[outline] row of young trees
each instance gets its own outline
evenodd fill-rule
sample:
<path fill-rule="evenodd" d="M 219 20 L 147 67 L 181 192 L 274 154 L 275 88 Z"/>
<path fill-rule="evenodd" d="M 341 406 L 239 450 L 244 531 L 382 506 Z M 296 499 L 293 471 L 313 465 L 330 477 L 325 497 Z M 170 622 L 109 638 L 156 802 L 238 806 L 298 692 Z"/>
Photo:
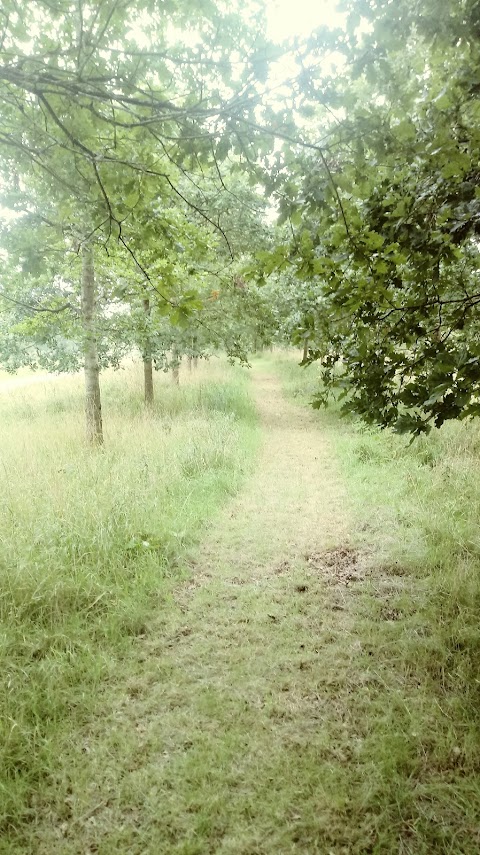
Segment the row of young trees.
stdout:
<path fill-rule="evenodd" d="M 304 362 L 322 361 L 324 385 L 316 404 L 337 390 L 344 396 L 346 407 L 379 424 L 418 434 L 445 420 L 478 414 L 480 385 L 477 307 L 480 297 L 477 281 L 480 216 L 480 103 L 480 3 L 476 0 L 397 0 L 343 0 L 344 29 L 321 28 L 305 40 L 280 46 L 267 43 L 262 0 L 233 7 L 216 0 L 195 4 L 149 0 L 4 0 L 0 14 L 0 178 L 4 205 L 16 216 L 3 223 L 0 334 L 0 361 L 11 370 L 24 363 L 61 371 L 85 366 L 88 435 L 93 442 L 102 442 L 99 371 L 136 347 L 144 358 L 146 401 L 153 401 L 153 367 L 175 367 L 183 353 L 192 358 L 222 347 L 234 358 L 246 358 L 249 347 L 274 341 L 295 343 L 304 349 Z"/>
<path fill-rule="evenodd" d="M 240 338 L 213 302 L 227 282 L 234 298 L 236 268 L 225 272 L 255 233 L 255 245 L 261 245 L 261 200 L 243 177 L 243 168 L 262 144 L 255 126 L 261 104 L 266 64 L 277 53 L 262 37 L 258 17 L 262 11 L 255 2 L 232 14 L 227 4 L 174 2 L 107 0 L 36 0 L 28 3 L 6 0 L 0 13 L 0 99 L 3 119 L 0 134 L 0 175 L 4 205 L 18 217 L 5 221 L 2 230 L 4 264 L 0 296 L 3 306 L 0 354 L 3 364 L 12 370 L 22 363 L 61 371 L 85 367 L 87 432 L 92 442 L 102 442 L 99 370 L 107 364 L 115 365 L 135 345 L 144 355 L 146 401 L 151 404 L 153 395 L 152 366 L 177 365 L 182 352 L 197 357 L 210 347 L 222 345 L 233 355 L 243 354 Z"/>

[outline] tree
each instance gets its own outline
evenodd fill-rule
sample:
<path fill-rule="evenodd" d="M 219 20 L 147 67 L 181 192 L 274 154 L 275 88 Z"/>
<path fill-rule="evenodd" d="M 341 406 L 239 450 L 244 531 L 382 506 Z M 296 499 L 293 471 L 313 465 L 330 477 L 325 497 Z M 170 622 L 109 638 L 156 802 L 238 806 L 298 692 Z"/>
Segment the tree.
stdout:
<path fill-rule="evenodd" d="M 163 275 L 161 291 L 155 283 L 156 270 L 149 270 L 144 257 L 153 255 L 151 243 L 143 234 L 142 261 L 138 253 L 137 225 L 139 212 L 161 198 L 170 212 L 175 199 L 183 215 L 185 205 L 221 232 L 221 225 L 200 205 L 188 198 L 187 185 L 197 190 L 206 169 L 217 177 L 217 186 L 223 186 L 219 165 L 234 145 L 242 153 L 245 145 L 238 132 L 238 123 L 252 114 L 260 96 L 260 76 L 264 78 L 269 49 L 258 27 L 260 8 L 255 2 L 236 15 L 218 3 L 206 2 L 197 10 L 181 0 L 170 3 L 168 11 L 155 0 L 86 2 L 34 0 L 22 9 L 15 0 L 6 0 L 0 13 L 0 103 L 2 107 L 2 129 L 0 133 L 0 179 L 6 189 L 6 203 L 13 211 L 24 210 L 54 230 L 53 244 L 61 233 L 69 252 L 75 244 L 86 265 L 95 247 L 102 243 L 110 256 L 123 252 L 123 262 L 144 279 L 143 312 L 155 292 L 177 318 L 196 305 L 194 292 L 172 301 Z M 85 339 L 91 342 L 85 353 L 91 369 L 98 375 L 99 364 L 94 368 L 94 283 L 90 264 L 81 279 L 89 294 L 81 303 Z M 3 292 L 11 306 L 56 318 L 60 312 L 29 298 L 20 300 Z M 192 47 L 182 48 L 180 28 L 188 31 Z M 99 424 L 88 424 L 87 435 L 99 437 Z M 92 384 L 87 385 L 87 418 L 94 411 L 88 402 Z M 229 59 L 234 47 L 239 61 L 234 69 Z M 45 217 L 45 208 L 53 206 L 53 220 Z M 148 383 L 148 345 L 145 374 Z M 61 272 L 52 281 L 63 282 Z M 4 350 L 12 339 L 5 337 Z M 15 362 L 23 351 L 17 348 Z"/>
<path fill-rule="evenodd" d="M 95 279 L 93 247 L 88 243 L 83 243 L 82 250 L 81 305 L 84 336 L 84 362 L 87 436 L 91 444 L 98 444 L 103 443 L 103 436 L 100 393 L 98 352 L 94 317 L 95 305 Z"/>
<path fill-rule="evenodd" d="M 272 186 L 281 192 L 281 212 L 294 225 L 294 237 L 261 260 L 265 271 L 292 270 L 313 294 L 297 328 L 310 330 L 309 361 L 322 361 L 324 388 L 316 401 L 323 404 L 331 391 L 339 390 L 347 408 L 361 414 L 364 419 L 401 431 L 424 432 L 450 418 L 462 418 L 479 413 L 480 369 L 477 307 L 480 297 L 476 281 L 479 264 L 478 235 L 480 230 L 479 113 L 480 52 L 479 48 L 480 6 L 475 1 L 441 3 L 432 0 L 419 6 L 401 0 L 393 5 L 380 2 L 343 3 L 348 15 L 347 34 L 335 44 L 347 57 L 336 79 L 314 72 L 308 75 L 305 89 L 316 116 L 323 109 L 324 144 L 312 143 L 309 152 L 292 164 L 287 176 L 273 175 Z"/>

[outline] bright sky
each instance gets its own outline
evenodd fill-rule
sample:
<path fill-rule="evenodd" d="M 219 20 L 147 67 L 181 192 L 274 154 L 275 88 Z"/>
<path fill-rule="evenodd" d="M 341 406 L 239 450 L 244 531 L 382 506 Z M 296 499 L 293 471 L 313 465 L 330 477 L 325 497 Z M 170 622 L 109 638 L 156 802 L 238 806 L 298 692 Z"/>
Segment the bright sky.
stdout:
<path fill-rule="evenodd" d="M 293 35 L 305 36 L 321 25 L 333 26 L 342 26 L 345 16 L 336 11 L 336 0 L 266 0 L 268 23 L 268 36 L 276 41 L 281 41 Z"/>

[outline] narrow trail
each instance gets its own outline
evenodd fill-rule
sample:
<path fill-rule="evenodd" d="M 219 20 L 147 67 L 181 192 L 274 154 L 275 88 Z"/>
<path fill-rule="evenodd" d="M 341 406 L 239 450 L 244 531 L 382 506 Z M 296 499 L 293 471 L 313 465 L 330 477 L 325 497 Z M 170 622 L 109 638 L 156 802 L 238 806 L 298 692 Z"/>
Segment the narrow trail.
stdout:
<path fill-rule="evenodd" d="M 204 855 L 271 855 L 351 852 L 351 828 L 344 849 L 342 809 L 348 801 L 348 764 L 357 738 L 352 683 L 358 689 L 356 657 L 360 643 L 355 638 L 348 589 L 342 582 L 349 525 L 346 496 L 329 447 L 310 414 L 284 399 L 277 378 L 256 368 L 253 382 L 264 436 L 256 470 L 240 494 L 215 519 L 196 556 L 190 581 L 180 584 L 152 627 L 134 642 L 130 661 L 119 664 L 115 685 L 107 687 L 98 702 L 105 715 L 90 726 L 80 745 L 70 747 L 71 778 L 68 797 L 72 817 L 62 824 L 51 816 L 37 853 L 116 853 Z M 89 779 L 88 800 L 76 799 L 75 781 Z"/>
<path fill-rule="evenodd" d="M 302 566 L 306 554 L 325 550 L 342 542 L 348 528 L 345 496 L 331 451 L 310 414 L 290 403 L 283 397 L 278 379 L 268 373 L 256 373 L 254 381 L 255 396 L 263 433 L 263 446 L 255 475 L 242 493 L 214 524 L 214 530 L 203 546 L 199 565 L 203 572 L 209 568 L 213 576 L 220 570 L 226 580 L 238 575 L 251 583 L 272 577 L 282 563 Z"/>

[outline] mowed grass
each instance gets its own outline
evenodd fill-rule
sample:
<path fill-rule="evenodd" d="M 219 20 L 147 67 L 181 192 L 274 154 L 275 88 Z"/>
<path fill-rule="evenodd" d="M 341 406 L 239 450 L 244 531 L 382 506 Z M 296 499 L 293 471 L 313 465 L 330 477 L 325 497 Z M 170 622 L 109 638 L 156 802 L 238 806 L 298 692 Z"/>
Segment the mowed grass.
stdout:
<path fill-rule="evenodd" d="M 408 439 L 340 417 L 338 404 L 317 414 L 319 429 L 330 437 L 343 471 L 356 524 L 349 545 L 359 552 L 365 571 L 363 580 L 350 582 L 355 622 L 355 642 L 358 646 L 358 680 L 351 685 L 358 745 L 344 767 L 349 808 L 340 812 L 344 819 L 344 849 L 333 847 L 333 852 L 453 853 L 477 853 L 480 846 L 480 423 L 451 423 L 410 444 Z M 319 388 L 319 368 L 313 365 L 303 370 L 287 355 L 278 366 L 288 394 L 305 407 Z M 354 830 L 362 823 L 370 832 L 370 843 L 360 844 Z"/>
<path fill-rule="evenodd" d="M 19 722 L 15 764 L 11 755 L 1 855 L 50 855 L 158 855 L 391 855 L 472 855 L 480 850 L 479 819 L 478 651 L 476 426 L 454 425 L 410 448 L 404 439 L 339 420 L 336 410 L 315 414 L 305 408 L 316 380 L 315 371 L 270 358 L 258 360 L 259 375 L 278 370 L 298 408 L 271 399 L 258 466 L 245 488 L 217 520 L 201 551 L 194 546 L 201 525 L 243 478 L 257 439 L 242 372 L 181 390 L 161 383 L 155 415 L 145 416 L 139 396 L 139 377 L 129 372 L 112 377 L 105 395 L 106 448 L 92 454 L 81 448 L 83 425 L 75 388 L 18 390 L 17 402 L 38 441 L 34 418 L 47 419 L 53 442 L 52 409 L 62 422 L 46 471 L 51 482 L 69 464 L 92 473 L 95 459 L 108 460 L 95 483 L 104 511 L 94 519 L 79 510 L 89 500 L 92 474 L 79 483 L 82 498 L 72 503 L 71 524 L 78 537 L 77 515 L 91 528 L 78 553 L 91 552 L 86 572 L 69 551 L 69 571 L 78 574 L 68 621 L 50 607 L 70 578 L 62 561 L 44 600 L 39 580 L 48 575 L 49 561 L 15 577 L 10 608 L 26 605 L 8 624 L 11 635 L 7 744 L 12 749 Z M 228 422 L 228 467 L 203 472 Z M 313 522 L 303 553 L 287 546 L 306 515 Z M 103 554 L 100 547 L 113 517 L 125 518 L 132 513 Z M 63 491 L 47 530 L 54 531 L 67 507 L 67 487 Z M 157 449 L 163 449 L 154 489 L 147 486 Z M 215 427 L 215 437 L 185 429 L 185 423 Z M 71 424 L 69 461 L 59 457 Z M 288 518 L 272 494 L 289 497 Z M 37 468 L 28 442 L 23 465 Z M 279 526 L 286 535 L 280 551 L 275 546 Z M 335 449 L 344 480 L 330 462 Z M 136 511 L 144 495 L 150 495 L 140 519 Z M 29 599 L 21 591 L 31 577 Z M 181 556 L 190 552 L 188 574 Z M 169 473 L 170 494 L 160 473 Z M 24 498 L 41 505 L 41 494 Z"/>
<path fill-rule="evenodd" d="M 239 486 L 254 457 L 256 441 L 255 412 L 249 397 L 246 374 L 226 367 L 201 367 L 177 389 L 165 375 L 156 375 L 157 401 L 152 412 L 145 412 L 142 401 L 141 371 L 137 365 L 103 377 L 104 448 L 90 450 L 84 443 L 82 380 L 76 377 L 0 393 L 0 675 L 0 852 L 24 852 L 24 831 L 36 816 L 39 794 L 47 788 L 57 789 L 64 773 L 59 747 L 77 739 L 79 731 L 94 713 L 98 717 L 99 692 L 117 672 L 135 637 L 144 635 L 152 618 L 170 608 L 172 583 L 185 575 L 184 556 L 212 515 Z"/>

